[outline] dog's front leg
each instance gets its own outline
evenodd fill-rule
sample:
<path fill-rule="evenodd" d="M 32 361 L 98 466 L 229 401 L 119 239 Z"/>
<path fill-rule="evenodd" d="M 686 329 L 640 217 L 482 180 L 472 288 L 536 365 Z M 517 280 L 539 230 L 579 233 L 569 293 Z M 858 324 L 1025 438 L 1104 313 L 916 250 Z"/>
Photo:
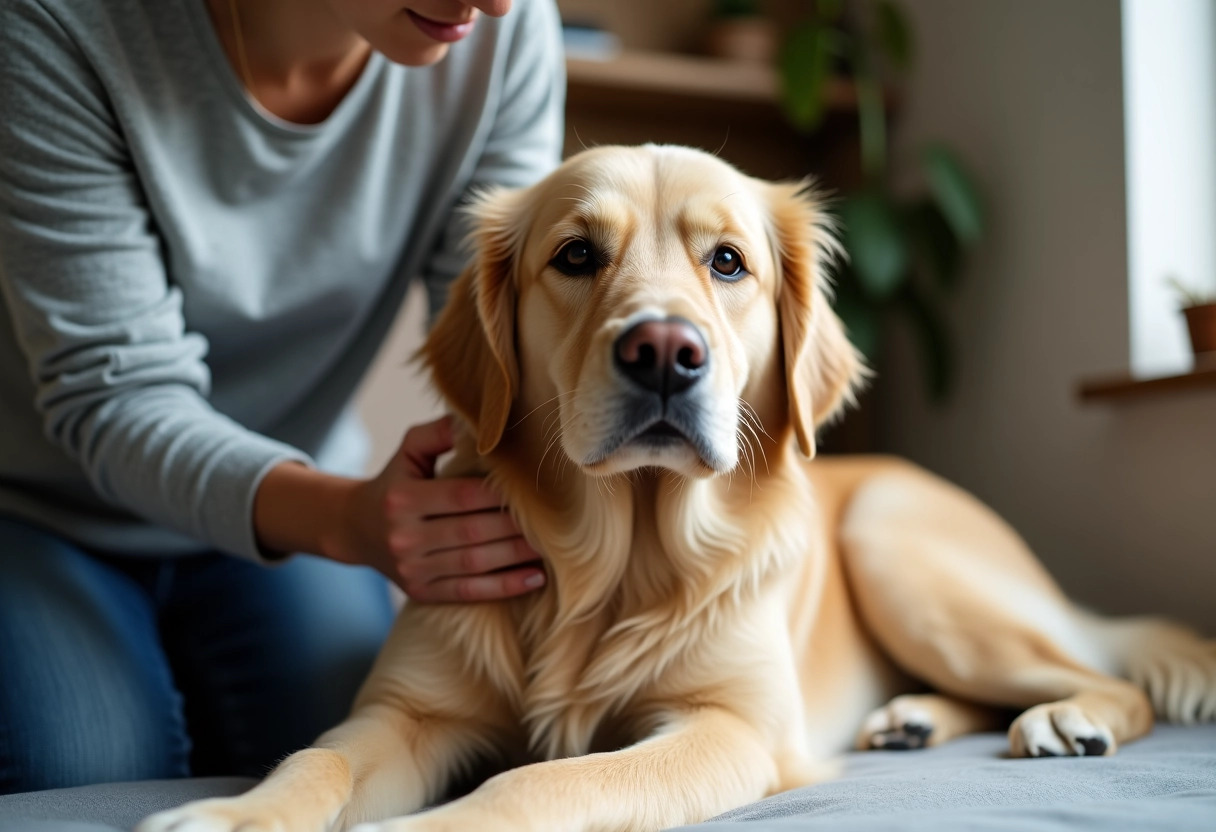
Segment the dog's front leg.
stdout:
<path fill-rule="evenodd" d="M 508 830 L 512 832 L 645 832 L 698 822 L 733 807 L 760 799 L 778 788 L 779 774 L 774 752 L 756 728 L 725 709 L 705 707 L 673 715 L 655 735 L 622 750 L 535 764 L 501 773 L 464 798 L 419 815 L 357 827 L 353 832 L 456 832 L 460 830 Z"/>
<path fill-rule="evenodd" d="M 439 796 L 474 739 L 467 727 L 446 721 L 420 721 L 391 706 L 371 704 L 360 707 L 350 719 L 320 737 L 314 747 L 290 755 L 261 783 L 242 796 L 199 801 L 149 817 L 138 826 L 136 832 L 325 832 L 347 828 L 360 821 L 394 816 L 413 811 Z"/>

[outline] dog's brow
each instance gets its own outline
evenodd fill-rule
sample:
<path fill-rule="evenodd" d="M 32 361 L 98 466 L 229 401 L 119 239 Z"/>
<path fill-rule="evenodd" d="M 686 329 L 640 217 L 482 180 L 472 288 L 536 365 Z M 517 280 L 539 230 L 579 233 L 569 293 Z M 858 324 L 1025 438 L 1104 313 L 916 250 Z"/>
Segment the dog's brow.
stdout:
<path fill-rule="evenodd" d="M 721 203 L 734 194 L 729 194 L 712 203 L 700 202 L 685 204 L 678 215 L 678 225 L 683 233 L 690 236 L 715 236 L 725 232 L 741 233 L 742 229 L 734 213 Z"/>
<path fill-rule="evenodd" d="M 557 224 L 555 228 L 583 230 L 601 241 L 618 238 L 623 234 L 628 234 L 633 222 L 632 214 L 626 201 L 611 193 L 596 193 L 587 188 L 587 196 L 564 197 L 574 204 L 562 222 Z"/>

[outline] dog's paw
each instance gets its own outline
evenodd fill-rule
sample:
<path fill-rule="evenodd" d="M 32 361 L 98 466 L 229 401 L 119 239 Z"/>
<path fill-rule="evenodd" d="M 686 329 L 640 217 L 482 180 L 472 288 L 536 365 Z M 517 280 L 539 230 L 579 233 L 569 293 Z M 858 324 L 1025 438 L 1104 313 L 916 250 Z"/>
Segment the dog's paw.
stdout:
<path fill-rule="evenodd" d="M 1129 679 L 1148 694 L 1156 716 L 1171 722 L 1185 724 L 1216 722 L 1216 641 L 1202 641 L 1188 633 L 1175 632 L 1161 639 L 1163 648 L 1152 650 L 1142 650 L 1142 654 L 1134 657 L 1129 667 Z"/>
<path fill-rule="evenodd" d="M 931 713 L 909 697 L 897 697 L 885 706 L 872 712 L 864 721 L 857 740 L 857 747 L 862 750 L 912 750 L 926 747 L 935 728 Z"/>
<path fill-rule="evenodd" d="M 1009 730 L 1010 752 L 1015 757 L 1100 756 L 1115 754 L 1116 745 L 1113 735 L 1108 727 L 1087 715 L 1080 707 L 1066 702 L 1041 704 L 1024 712 L 1014 721 Z"/>
<path fill-rule="evenodd" d="M 237 798 L 222 798 L 195 802 L 149 816 L 135 828 L 135 832 L 309 832 L 306 828 L 294 824 L 288 819 L 268 809 Z"/>

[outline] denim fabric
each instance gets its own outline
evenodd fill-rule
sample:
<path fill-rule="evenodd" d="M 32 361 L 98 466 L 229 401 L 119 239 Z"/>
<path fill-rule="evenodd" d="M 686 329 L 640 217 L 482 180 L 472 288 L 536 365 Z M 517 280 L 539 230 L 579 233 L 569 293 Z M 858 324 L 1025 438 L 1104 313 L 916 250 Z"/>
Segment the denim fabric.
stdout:
<path fill-rule="evenodd" d="M 263 775 L 280 757 L 310 743 L 317 735 L 343 719 L 389 628 L 393 613 L 384 579 L 370 570 L 350 568 L 309 556 L 298 556 L 270 568 L 220 554 L 160 559 L 110 557 L 87 551 L 42 530 L 0 517 L 0 794 L 102 782 L 210 775 Z"/>

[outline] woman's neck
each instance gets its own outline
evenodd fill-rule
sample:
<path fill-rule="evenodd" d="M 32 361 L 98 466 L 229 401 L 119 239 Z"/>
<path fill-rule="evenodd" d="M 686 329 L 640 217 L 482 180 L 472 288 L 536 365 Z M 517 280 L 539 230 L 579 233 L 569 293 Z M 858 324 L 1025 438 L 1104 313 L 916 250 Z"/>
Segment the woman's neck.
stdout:
<path fill-rule="evenodd" d="M 206 0 L 213 23 L 235 71 L 248 91 L 264 109 L 286 120 L 299 123 L 316 123 L 323 120 L 333 111 L 356 82 L 372 51 L 367 42 L 345 24 L 323 0 Z"/>

